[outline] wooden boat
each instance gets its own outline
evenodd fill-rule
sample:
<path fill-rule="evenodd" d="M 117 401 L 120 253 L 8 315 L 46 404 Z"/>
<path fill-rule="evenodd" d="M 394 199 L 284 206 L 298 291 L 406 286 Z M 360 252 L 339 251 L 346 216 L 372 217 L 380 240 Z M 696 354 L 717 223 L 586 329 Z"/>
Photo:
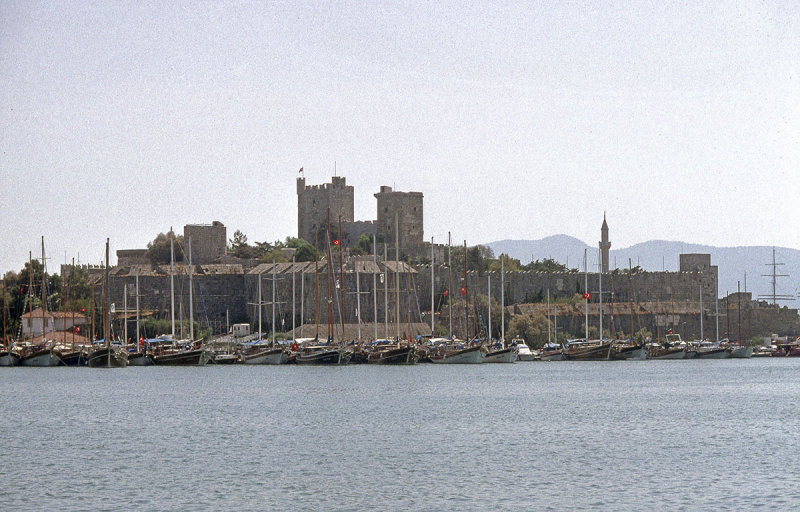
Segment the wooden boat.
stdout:
<path fill-rule="evenodd" d="M 300 365 L 344 365 L 348 364 L 352 356 L 352 352 L 343 348 L 332 348 L 328 346 L 310 346 L 298 351 L 295 357 L 295 362 Z"/>
<path fill-rule="evenodd" d="M 730 357 L 730 352 L 729 348 L 715 344 L 714 345 L 705 343 L 702 343 L 694 348 L 695 357 L 701 359 L 726 359 Z"/>
<path fill-rule="evenodd" d="M 367 356 L 367 363 L 372 364 L 382 364 L 411 365 L 417 363 L 420 355 L 416 348 L 411 345 L 402 346 L 392 345 L 385 347 L 380 347 L 369 352 Z"/>
<path fill-rule="evenodd" d="M 82 366 L 86 366 L 88 359 L 88 355 L 87 351 L 83 350 L 74 350 L 76 351 L 65 352 L 61 353 L 61 358 L 64 365 L 73 367 Z"/>
<path fill-rule="evenodd" d="M 754 351 L 752 346 L 733 345 L 729 347 L 730 349 L 730 358 L 749 358 L 753 356 Z"/>
<path fill-rule="evenodd" d="M 539 361 L 561 361 L 565 360 L 563 351 L 563 347 L 559 344 L 552 343 L 554 344 L 546 344 L 543 348 L 539 350 Z"/>
<path fill-rule="evenodd" d="M 248 351 L 242 354 L 241 359 L 244 364 L 267 364 L 271 365 L 288 363 L 289 355 L 284 348 L 270 348 L 272 347 Z"/>
<path fill-rule="evenodd" d="M 648 351 L 644 344 L 636 344 L 630 340 L 618 340 L 613 343 L 610 354 L 610 360 L 642 360 L 646 359 L 648 355 Z"/>
<path fill-rule="evenodd" d="M 0 351 L 0 367 L 5 367 L 18 366 L 20 363 L 20 356 L 16 353 L 12 351 L 8 350 Z"/>
<path fill-rule="evenodd" d="M 125 368 L 128 364 L 128 354 L 126 350 L 120 347 L 115 347 L 109 344 L 93 351 L 89 355 L 87 361 L 87 366 L 93 368 Z"/>
<path fill-rule="evenodd" d="M 430 362 L 438 364 L 479 364 L 484 362 L 485 354 L 485 348 L 481 345 L 476 345 L 471 347 L 458 349 L 450 349 L 441 347 L 436 352 L 432 353 L 429 357 Z"/>
<path fill-rule="evenodd" d="M 666 345 L 657 344 L 653 343 L 648 345 L 648 359 L 686 359 L 686 346 Z"/>
<path fill-rule="evenodd" d="M 518 355 L 518 348 L 515 344 L 507 348 L 498 348 L 495 350 L 490 350 L 484 355 L 484 363 L 513 363 L 517 361 Z"/>
<path fill-rule="evenodd" d="M 170 351 L 154 356 L 155 365 L 170 366 L 204 366 L 212 359 L 205 347 L 197 349 L 193 349 Z"/>
<path fill-rule="evenodd" d="M 128 359 L 128 366 L 150 366 L 155 365 L 155 361 L 153 356 L 146 352 L 135 352 L 129 354 Z"/>
<path fill-rule="evenodd" d="M 44 348 L 38 348 L 24 355 L 20 358 L 20 366 L 39 367 L 48 367 L 59 366 L 63 364 L 59 353 L 55 350 Z"/>
<path fill-rule="evenodd" d="M 581 341 L 568 341 L 567 345 L 564 350 L 564 356 L 565 360 L 576 361 L 589 361 L 608 360 L 611 349 L 612 341 L 608 340 Z"/>

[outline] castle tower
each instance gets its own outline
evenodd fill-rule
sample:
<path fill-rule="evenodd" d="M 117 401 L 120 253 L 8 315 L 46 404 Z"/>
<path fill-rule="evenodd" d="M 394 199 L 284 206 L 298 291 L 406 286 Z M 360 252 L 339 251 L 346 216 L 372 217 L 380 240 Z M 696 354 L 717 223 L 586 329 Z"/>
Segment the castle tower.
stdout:
<path fill-rule="evenodd" d="M 305 178 L 301 177 L 297 179 L 298 211 L 298 237 L 307 241 L 313 245 L 316 237 L 318 247 L 324 247 L 326 240 L 326 234 L 329 209 L 332 229 L 332 240 L 338 236 L 338 224 L 340 216 L 342 223 L 352 223 L 354 219 L 354 191 L 353 186 L 347 186 L 345 177 L 332 177 L 331 183 L 305 186 Z"/>
<path fill-rule="evenodd" d="M 609 252 L 611 244 L 609 241 L 609 229 L 606 220 L 606 216 L 604 211 L 604 218 L 603 223 L 601 227 L 601 240 L 599 243 L 599 247 L 601 252 L 602 264 L 602 272 L 605 273 L 609 272 Z"/>
<path fill-rule="evenodd" d="M 395 216 L 397 219 L 399 236 L 400 252 L 406 255 L 416 255 L 423 244 L 423 194 L 419 192 L 405 192 L 393 191 L 392 187 L 380 186 L 380 192 L 374 194 L 377 200 L 377 211 L 376 234 L 391 246 L 394 246 L 395 234 Z"/>

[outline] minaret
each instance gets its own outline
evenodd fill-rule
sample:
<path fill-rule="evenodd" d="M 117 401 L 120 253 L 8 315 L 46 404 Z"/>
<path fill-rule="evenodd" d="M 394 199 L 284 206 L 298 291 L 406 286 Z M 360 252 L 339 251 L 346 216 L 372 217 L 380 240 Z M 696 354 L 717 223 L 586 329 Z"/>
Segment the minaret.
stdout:
<path fill-rule="evenodd" d="M 604 218 L 603 223 L 601 229 L 601 240 L 599 243 L 599 247 L 601 252 L 602 264 L 602 272 L 606 273 L 609 272 L 609 251 L 611 244 L 609 241 L 609 229 L 606 220 L 606 216 L 604 211 Z"/>

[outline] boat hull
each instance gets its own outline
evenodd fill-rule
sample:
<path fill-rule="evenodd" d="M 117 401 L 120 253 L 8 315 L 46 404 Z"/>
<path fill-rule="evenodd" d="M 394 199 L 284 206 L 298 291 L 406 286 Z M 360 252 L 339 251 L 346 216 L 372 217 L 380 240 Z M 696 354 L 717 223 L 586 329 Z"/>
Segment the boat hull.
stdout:
<path fill-rule="evenodd" d="M 243 364 L 257 365 L 261 364 L 272 365 L 284 364 L 288 363 L 289 355 L 284 349 L 271 349 L 252 354 L 243 356 Z"/>
<path fill-rule="evenodd" d="M 154 358 L 156 365 L 171 366 L 203 366 L 207 364 L 210 358 L 206 350 L 202 349 L 195 350 L 192 350 L 167 354 L 159 355 Z"/>
<path fill-rule="evenodd" d="M 475 347 L 469 348 L 439 356 L 430 356 L 430 362 L 438 364 L 480 364 L 484 362 L 485 356 L 479 345 Z"/>
<path fill-rule="evenodd" d="M 59 366 L 63 364 L 59 355 L 55 352 L 51 350 L 41 350 L 21 358 L 20 363 L 21 366 L 36 367 L 48 367 Z"/>
<path fill-rule="evenodd" d="M 517 361 L 518 354 L 516 349 L 512 347 L 508 348 L 495 351 L 491 351 L 486 354 L 484 358 L 484 363 L 513 363 Z"/>
<path fill-rule="evenodd" d="M 611 343 L 603 343 L 598 345 L 589 347 L 580 347 L 573 350 L 567 349 L 564 353 L 564 359 L 571 361 L 589 361 L 608 360 L 611 346 Z"/>
<path fill-rule="evenodd" d="M 367 357 L 367 363 L 373 364 L 413 365 L 417 363 L 419 359 L 419 355 L 413 347 L 401 347 L 396 349 L 383 350 L 370 353 Z"/>
<path fill-rule="evenodd" d="M 736 347 L 731 350 L 730 354 L 730 358 L 749 358 L 753 356 L 753 347 Z"/>
<path fill-rule="evenodd" d="M 730 358 L 731 355 L 729 350 L 726 348 L 716 348 L 708 350 L 699 350 L 695 352 L 695 357 L 699 359 L 725 359 Z"/>
<path fill-rule="evenodd" d="M 88 356 L 85 352 L 81 351 L 74 351 L 76 352 L 62 353 L 61 358 L 64 365 L 72 367 L 87 366 Z"/>
<path fill-rule="evenodd" d="M 152 355 L 140 352 L 141 353 L 137 353 L 129 354 L 128 361 L 128 366 L 151 366 L 156 364 Z"/>
<path fill-rule="evenodd" d="M 648 354 L 647 350 L 643 345 L 638 347 L 627 347 L 620 349 L 612 348 L 611 355 L 611 360 L 646 360 Z"/>
<path fill-rule="evenodd" d="M 561 361 L 565 360 L 565 358 L 562 350 L 555 351 L 551 350 L 549 351 L 544 351 L 540 352 L 539 360 L 544 361 Z"/>
<path fill-rule="evenodd" d="M 125 350 L 112 347 L 105 347 L 93 351 L 89 354 L 87 362 L 87 367 L 98 368 L 125 368 L 128 364 L 128 355 Z"/>
<path fill-rule="evenodd" d="M 335 349 L 337 350 L 323 350 L 306 353 L 298 353 L 295 358 L 295 362 L 300 365 L 344 365 L 348 364 L 351 356 L 350 352 L 343 350 Z"/>
<path fill-rule="evenodd" d="M 651 351 L 648 355 L 649 359 L 676 360 L 681 359 L 686 359 L 686 350 L 682 348 L 677 349 L 664 349 L 655 351 Z"/>
<path fill-rule="evenodd" d="M 16 354 L 12 352 L 8 352 L 4 351 L 5 352 L 0 352 L 0 367 L 5 367 L 18 366 L 20 363 L 20 357 Z"/>

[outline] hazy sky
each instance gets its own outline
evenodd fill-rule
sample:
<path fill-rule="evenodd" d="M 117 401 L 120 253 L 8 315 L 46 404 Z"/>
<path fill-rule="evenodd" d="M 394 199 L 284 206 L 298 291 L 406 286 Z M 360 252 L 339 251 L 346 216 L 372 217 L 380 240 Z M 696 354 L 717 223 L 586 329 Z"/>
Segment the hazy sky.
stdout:
<path fill-rule="evenodd" d="M 106 236 L 113 250 L 144 247 L 156 234 L 191 223 L 224 222 L 230 236 L 239 228 L 253 241 L 282 239 L 297 234 L 295 179 L 303 166 L 308 184 L 328 183 L 335 170 L 355 187 L 355 218 L 374 219 L 379 185 L 425 193 L 425 237 L 446 242 L 447 231 L 471 244 L 507 238 L 534 239 L 562 232 L 596 245 L 603 214 L 606 210 L 614 249 L 654 238 L 717 245 L 776 245 L 800 248 L 800 8 L 796 2 L 598 2 L 186 2 L 18 2 L 0 1 L 0 143 L 1 271 L 20 269 L 44 234 L 51 268 L 80 254 L 80 262 L 101 262 Z"/>

